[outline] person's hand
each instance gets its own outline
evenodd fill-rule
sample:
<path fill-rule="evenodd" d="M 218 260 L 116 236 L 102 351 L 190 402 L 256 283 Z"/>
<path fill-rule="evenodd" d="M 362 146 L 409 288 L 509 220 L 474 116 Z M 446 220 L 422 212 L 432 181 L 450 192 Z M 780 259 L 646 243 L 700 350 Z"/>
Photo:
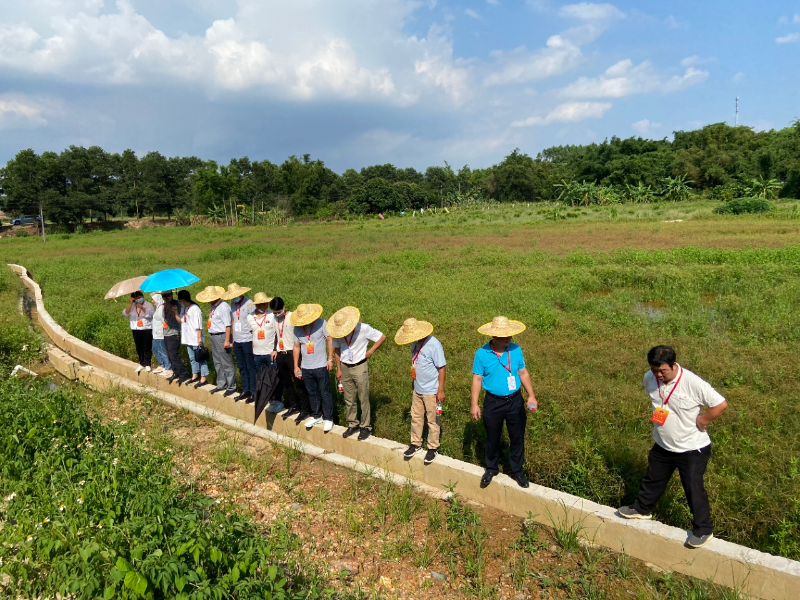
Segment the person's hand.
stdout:
<path fill-rule="evenodd" d="M 277 351 L 272 351 L 270 356 L 272 361 L 275 361 L 277 357 Z"/>
<path fill-rule="evenodd" d="M 481 412 L 480 407 L 476 404 L 472 406 L 471 410 L 471 414 L 472 418 L 476 421 L 480 420 L 481 416 Z"/>
<path fill-rule="evenodd" d="M 529 400 L 527 404 L 527 407 L 529 411 L 534 411 L 538 409 L 538 403 L 534 400 Z"/>
<path fill-rule="evenodd" d="M 301 378 L 302 373 L 300 369 L 295 369 L 295 377 L 299 379 Z"/>
<path fill-rule="evenodd" d="M 373 348 L 371 348 L 367 350 L 365 354 L 365 359 L 368 359 L 372 356 L 373 352 Z"/>
<path fill-rule="evenodd" d="M 232 347 L 232 344 L 229 343 L 231 342 L 225 341 L 223 345 L 224 349 L 228 349 Z"/>
<path fill-rule="evenodd" d="M 443 390 L 439 389 L 438 391 L 437 389 L 436 397 L 437 403 L 444 403 L 445 399 L 445 394 Z"/>
<path fill-rule="evenodd" d="M 330 359 L 328 359 L 326 365 L 328 372 L 329 370 L 330 372 L 333 367 L 333 361 Z"/>
<path fill-rule="evenodd" d="M 696 425 L 697 429 L 701 432 L 706 432 L 708 423 L 704 418 L 704 414 L 703 416 L 702 414 L 697 416 L 696 421 Z"/>

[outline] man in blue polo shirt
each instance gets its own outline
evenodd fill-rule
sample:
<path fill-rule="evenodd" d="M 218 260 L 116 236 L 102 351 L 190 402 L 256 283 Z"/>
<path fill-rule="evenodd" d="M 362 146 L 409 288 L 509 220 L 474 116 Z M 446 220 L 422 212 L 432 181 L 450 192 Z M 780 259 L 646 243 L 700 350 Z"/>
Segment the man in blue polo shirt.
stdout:
<path fill-rule="evenodd" d="M 499 473 L 498 466 L 502 429 L 504 420 L 508 430 L 510 444 L 509 456 L 511 471 L 510 475 L 520 487 L 527 488 L 529 484 L 523 472 L 524 448 L 524 438 L 527 419 L 527 410 L 536 411 L 537 405 L 530 377 L 526 369 L 521 347 L 511 342 L 511 337 L 525 330 L 525 325 L 518 321 L 512 321 L 500 315 L 477 330 L 480 334 L 492 336 L 492 340 L 476 352 L 473 365 L 473 380 L 471 390 L 471 415 L 477 422 L 481 417 L 479 398 L 481 387 L 485 390 L 483 418 L 487 433 L 485 452 L 485 472 L 481 479 L 481 487 L 488 486 L 495 475 Z M 521 392 L 521 386 L 525 387 L 528 398 L 526 404 Z"/>

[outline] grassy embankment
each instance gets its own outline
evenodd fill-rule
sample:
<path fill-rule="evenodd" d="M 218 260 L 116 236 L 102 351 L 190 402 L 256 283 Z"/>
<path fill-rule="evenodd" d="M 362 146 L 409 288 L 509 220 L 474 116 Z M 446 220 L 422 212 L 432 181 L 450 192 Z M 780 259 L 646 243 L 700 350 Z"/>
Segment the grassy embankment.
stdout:
<path fill-rule="evenodd" d="M 468 414 L 471 359 L 475 349 L 486 340 L 474 330 L 497 313 L 525 321 L 529 329 L 517 338 L 525 352 L 541 404 L 528 427 L 527 468 L 533 481 L 613 505 L 633 499 L 644 471 L 647 449 L 651 444 L 647 402 L 640 387 L 646 350 L 655 343 L 672 343 L 682 364 L 712 382 L 728 399 L 732 407 L 712 429 L 715 451 L 707 481 L 720 537 L 786 556 L 800 558 L 800 422 L 795 361 L 800 340 L 794 319 L 799 297 L 800 222 L 794 220 L 793 204 L 780 204 L 777 214 L 760 217 L 715 217 L 707 203 L 618 207 L 615 218 L 610 208 L 568 209 L 578 216 L 554 222 L 552 208 L 530 205 L 381 221 L 295 225 L 287 228 L 186 228 L 54 237 L 45 247 L 33 239 L 4 240 L 0 248 L 4 260 L 25 264 L 42 285 L 49 312 L 70 331 L 92 343 L 127 357 L 134 351 L 119 304 L 104 303 L 101 296 L 116 280 L 179 265 L 202 277 L 194 292 L 204 285 L 237 282 L 284 298 L 290 306 L 302 302 L 321 302 L 327 316 L 347 303 L 360 307 L 363 319 L 391 336 L 409 315 L 433 321 L 449 362 L 442 451 L 451 456 L 481 463 L 484 435 L 482 425 L 471 423 Z M 370 362 L 376 434 L 405 442 L 408 434 L 408 352 L 389 343 Z M 658 507 L 659 519 L 688 528 L 689 516 L 677 478 Z"/>

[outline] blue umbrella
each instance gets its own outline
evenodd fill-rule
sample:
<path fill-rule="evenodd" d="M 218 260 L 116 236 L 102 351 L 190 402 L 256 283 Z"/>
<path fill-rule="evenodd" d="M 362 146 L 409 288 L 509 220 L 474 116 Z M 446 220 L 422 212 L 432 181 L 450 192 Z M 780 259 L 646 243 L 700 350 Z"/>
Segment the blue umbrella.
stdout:
<path fill-rule="evenodd" d="M 183 269 L 167 269 L 155 273 L 146 278 L 139 288 L 144 292 L 160 292 L 185 287 L 199 281 L 199 277 L 196 276 Z"/>

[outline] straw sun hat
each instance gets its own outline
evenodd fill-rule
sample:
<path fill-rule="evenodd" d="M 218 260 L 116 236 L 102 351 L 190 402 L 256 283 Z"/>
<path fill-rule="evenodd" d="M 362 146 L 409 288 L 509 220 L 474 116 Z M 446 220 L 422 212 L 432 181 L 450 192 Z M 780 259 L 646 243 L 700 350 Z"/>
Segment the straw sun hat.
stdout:
<path fill-rule="evenodd" d="M 347 336 L 354 330 L 360 319 L 360 312 L 357 307 L 347 306 L 334 313 L 327 322 L 327 330 L 331 337 L 336 338 L 341 338 Z"/>
<path fill-rule="evenodd" d="M 221 298 L 227 301 L 232 300 L 247 293 L 251 288 L 239 286 L 237 283 L 231 283 L 228 287 L 226 292 L 224 292 Z"/>
<path fill-rule="evenodd" d="M 255 294 L 253 299 L 253 303 L 258 305 L 259 304 L 266 304 L 270 302 L 272 298 L 267 296 L 264 292 L 259 292 Z"/>
<path fill-rule="evenodd" d="M 433 325 L 425 321 L 419 321 L 413 318 L 405 319 L 403 326 L 397 332 L 395 336 L 395 343 L 399 345 L 405 345 L 425 338 L 433 332 Z"/>
<path fill-rule="evenodd" d="M 484 335 L 495 337 L 511 337 L 524 331 L 527 327 L 519 321 L 510 320 L 504 316 L 498 316 L 493 318 L 491 322 L 479 327 L 478 332 Z"/>
<path fill-rule="evenodd" d="M 213 302 L 223 297 L 225 290 L 222 286 L 208 286 L 203 290 L 196 295 L 196 300 L 200 302 L 207 303 Z"/>
<path fill-rule="evenodd" d="M 303 326 L 312 323 L 321 316 L 323 309 L 321 305 L 317 304 L 300 304 L 291 314 L 289 321 L 294 326 Z"/>

